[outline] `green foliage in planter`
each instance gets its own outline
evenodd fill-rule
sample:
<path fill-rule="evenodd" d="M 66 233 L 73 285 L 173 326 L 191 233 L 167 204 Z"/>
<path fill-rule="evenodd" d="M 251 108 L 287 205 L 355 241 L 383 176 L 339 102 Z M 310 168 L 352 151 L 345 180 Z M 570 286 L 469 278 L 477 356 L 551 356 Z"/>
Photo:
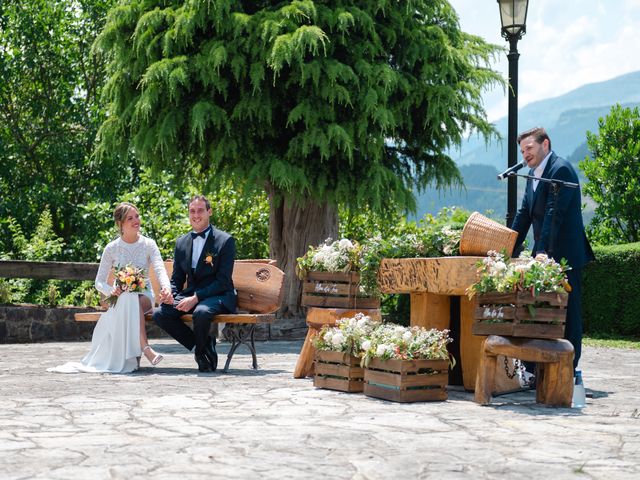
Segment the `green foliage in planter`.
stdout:
<path fill-rule="evenodd" d="M 640 242 L 631 244 L 607 246 L 594 248 L 596 260 L 587 265 L 583 272 L 582 306 L 584 327 L 585 334 L 607 334 L 640 336 L 640 297 L 638 293 L 640 289 Z"/>
<path fill-rule="evenodd" d="M 361 283 L 368 292 L 377 292 L 377 272 L 383 258 L 408 258 L 454 256 L 459 254 L 459 246 L 461 231 L 470 214 L 468 211 L 461 210 L 454 208 L 449 209 L 444 208 L 435 216 L 428 214 L 419 222 L 402 222 L 395 230 L 394 234 L 387 236 L 378 236 L 368 239 L 363 250 L 361 272 Z"/>

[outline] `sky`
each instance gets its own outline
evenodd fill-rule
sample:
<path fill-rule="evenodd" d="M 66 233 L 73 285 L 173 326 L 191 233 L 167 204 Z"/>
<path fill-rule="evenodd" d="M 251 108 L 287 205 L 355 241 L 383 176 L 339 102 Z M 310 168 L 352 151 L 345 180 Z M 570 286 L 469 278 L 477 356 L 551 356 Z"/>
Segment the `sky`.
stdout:
<path fill-rule="evenodd" d="M 607 80 L 623 74 L 640 70 L 640 0 L 530 0 L 526 23 L 526 33 L 518 43 L 519 58 L 518 65 L 518 108 L 532 102 L 561 95 L 585 84 Z M 508 43 L 500 34 L 501 24 L 497 0 L 448 0 L 460 17 L 460 25 L 464 31 L 482 37 L 488 42 L 508 48 Z M 508 115 L 507 92 L 500 87 L 484 94 L 485 109 L 491 122 Z M 498 57 L 492 68 L 508 78 L 508 63 L 506 52 Z"/>

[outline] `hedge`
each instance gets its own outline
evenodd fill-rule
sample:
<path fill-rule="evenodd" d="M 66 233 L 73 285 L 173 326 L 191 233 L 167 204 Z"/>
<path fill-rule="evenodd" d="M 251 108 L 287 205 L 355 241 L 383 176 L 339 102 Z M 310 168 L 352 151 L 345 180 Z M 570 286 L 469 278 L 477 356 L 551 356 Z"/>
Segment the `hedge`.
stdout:
<path fill-rule="evenodd" d="M 596 260 L 588 264 L 583 271 L 583 282 L 582 303 L 584 331 L 586 335 L 620 335 L 640 337 L 640 243 L 606 246 L 594 248 Z"/>

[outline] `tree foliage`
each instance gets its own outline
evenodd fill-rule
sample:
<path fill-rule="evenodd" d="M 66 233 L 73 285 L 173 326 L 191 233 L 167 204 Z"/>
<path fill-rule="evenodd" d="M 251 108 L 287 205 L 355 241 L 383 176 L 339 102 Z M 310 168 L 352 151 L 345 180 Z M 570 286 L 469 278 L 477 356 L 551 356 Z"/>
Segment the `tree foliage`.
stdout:
<path fill-rule="evenodd" d="M 84 252 L 87 261 L 95 261 L 99 259 L 105 245 L 118 235 L 112 216 L 116 203 L 122 201 L 130 202 L 138 208 L 141 219 L 141 232 L 156 241 L 163 257 L 170 260 L 173 256 L 176 238 L 188 232 L 190 228 L 188 217 L 188 201 L 194 194 L 204 194 L 211 203 L 213 212 L 211 220 L 215 226 L 228 232 L 237 239 L 237 258 L 268 258 L 268 204 L 264 193 L 239 189 L 229 180 L 214 191 L 207 190 L 205 185 L 195 180 L 188 184 L 179 184 L 172 173 L 164 171 L 152 173 L 148 168 L 143 168 L 134 178 L 129 190 L 121 192 L 116 202 L 93 200 L 78 208 L 85 221 L 85 228 L 94 232 L 89 245 L 86 237 L 73 237 L 72 251 Z"/>
<path fill-rule="evenodd" d="M 588 180 L 584 187 L 585 194 L 590 196 L 597 204 L 594 217 L 588 228 L 591 238 L 601 244 L 614 244 L 640 242 L 640 154 L 640 111 L 638 107 L 631 109 L 618 105 L 613 107 L 608 116 L 599 119 L 599 130 L 597 134 L 587 132 L 588 146 L 593 157 L 588 156 L 579 164 Z"/>
<path fill-rule="evenodd" d="M 99 162 L 91 158 L 97 128 L 104 118 L 99 100 L 103 79 L 103 64 L 90 56 L 90 47 L 103 25 L 106 13 L 113 0 L 40 0 L 34 1 L 14 0 L 10 2 L 0 2 L 0 162 L 0 188 L 2 192 L 0 203 L 1 232 L 0 249 L 11 249 L 7 217 L 17 218 L 26 229 L 34 230 L 44 209 L 50 212 L 53 231 L 67 240 L 74 234 L 84 234 L 77 207 L 95 196 L 113 196 L 128 173 L 127 165 L 113 163 L 114 156 Z"/>
<path fill-rule="evenodd" d="M 111 12 L 94 50 L 108 62 L 108 79 L 104 92 L 110 113 L 100 129 L 98 151 L 102 156 L 132 152 L 144 162 L 181 172 L 192 172 L 195 164 L 211 177 L 230 174 L 262 186 L 270 186 L 277 195 L 295 199 L 312 199 L 382 210 L 392 205 L 414 208 L 413 188 L 426 186 L 430 180 L 441 185 L 461 180 L 454 163 L 445 152 L 472 129 L 489 136 L 493 131 L 482 108 L 481 91 L 501 78 L 486 66 L 497 48 L 461 31 L 454 11 L 446 0 L 411 1 L 351 1 L 123 0 Z"/>

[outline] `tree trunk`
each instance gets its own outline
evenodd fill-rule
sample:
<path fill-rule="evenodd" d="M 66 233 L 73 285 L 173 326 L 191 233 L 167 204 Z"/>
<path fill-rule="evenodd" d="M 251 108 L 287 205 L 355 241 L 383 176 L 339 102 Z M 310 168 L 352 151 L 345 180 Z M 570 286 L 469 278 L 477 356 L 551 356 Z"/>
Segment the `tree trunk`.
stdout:
<path fill-rule="evenodd" d="M 338 228 L 338 220 L 337 207 L 330 205 L 326 202 L 319 202 L 308 200 L 304 203 L 289 199 L 278 200 L 273 189 L 266 189 L 269 195 L 270 207 L 269 232 L 270 256 L 278 261 L 278 267 L 285 272 L 284 297 L 281 315 L 288 317 L 299 316 L 303 313 L 300 306 L 301 290 L 301 283 L 296 274 L 296 264 L 297 258 L 305 254 L 310 245 L 316 246 L 328 238 L 336 239 Z"/>

